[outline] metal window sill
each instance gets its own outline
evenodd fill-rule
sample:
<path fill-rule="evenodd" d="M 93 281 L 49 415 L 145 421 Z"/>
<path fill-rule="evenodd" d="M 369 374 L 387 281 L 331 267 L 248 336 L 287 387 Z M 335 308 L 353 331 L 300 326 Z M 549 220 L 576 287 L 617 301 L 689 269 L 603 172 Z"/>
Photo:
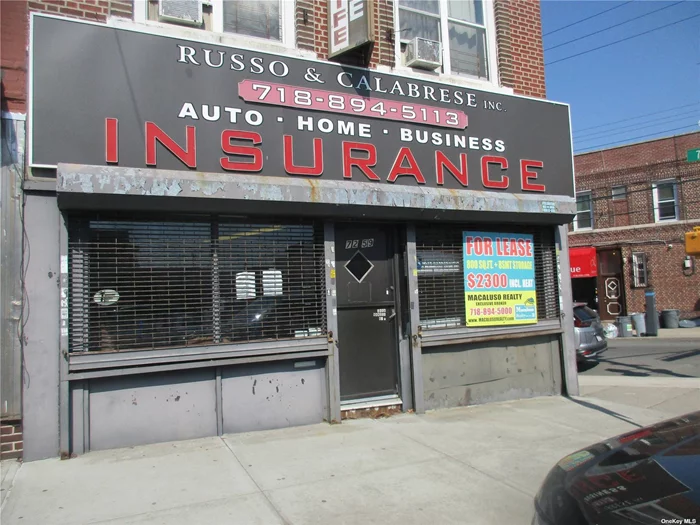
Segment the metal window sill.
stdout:
<path fill-rule="evenodd" d="M 222 360 L 234 358 L 255 357 L 268 357 L 306 352 L 328 352 L 328 344 L 325 336 L 295 340 L 267 341 L 266 342 L 179 348 L 155 350 L 140 350 L 116 352 L 89 352 L 69 354 L 69 373 L 108 369 L 184 363 L 189 367 L 192 363 L 205 361 L 211 366 L 215 366 Z"/>
<path fill-rule="evenodd" d="M 509 339 L 541 335 L 558 334 L 563 332 L 560 321 L 556 319 L 541 321 L 534 325 L 505 327 L 477 328 L 462 327 L 458 328 L 439 329 L 423 331 L 421 339 L 423 349 L 429 347 L 494 340 Z"/>
<path fill-rule="evenodd" d="M 398 395 L 389 395 L 387 396 L 380 396 L 355 400 L 341 402 L 341 412 L 371 408 L 376 408 L 388 406 L 400 405 L 404 403 Z"/>
<path fill-rule="evenodd" d="M 189 370 L 201 368 L 219 367 L 255 363 L 267 363 L 275 361 L 291 360 L 308 362 L 319 357 L 326 358 L 329 354 L 328 349 L 320 351 L 278 354 L 258 356 L 240 356 L 227 359 L 207 360 L 188 362 L 179 362 L 167 364 L 142 366 L 113 368 L 82 372 L 68 373 L 68 381 L 74 381 L 104 377 L 110 377 L 163 372 L 181 370 Z"/>

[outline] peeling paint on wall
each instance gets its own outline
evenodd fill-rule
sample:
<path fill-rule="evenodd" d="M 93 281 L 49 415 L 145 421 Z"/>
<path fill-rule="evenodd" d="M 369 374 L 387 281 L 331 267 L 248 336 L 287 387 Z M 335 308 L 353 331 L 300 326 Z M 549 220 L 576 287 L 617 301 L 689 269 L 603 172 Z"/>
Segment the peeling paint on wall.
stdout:
<path fill-rule="evenodd" d="M 60 164 L 58 171 L 57 188 L 59 192 L 75 193 L 229 199 L 268 202 L 312 203 L 444 211 L 490 211 L 494 212 L 573 216 L 575 212 L 575 200 L 569 197 L 503 193 L 488 191 L 461 190 L 404 186 L 379 186 L 371 182 L 318 180 L 242 175 L 228 175 L 194 172 Z"/>

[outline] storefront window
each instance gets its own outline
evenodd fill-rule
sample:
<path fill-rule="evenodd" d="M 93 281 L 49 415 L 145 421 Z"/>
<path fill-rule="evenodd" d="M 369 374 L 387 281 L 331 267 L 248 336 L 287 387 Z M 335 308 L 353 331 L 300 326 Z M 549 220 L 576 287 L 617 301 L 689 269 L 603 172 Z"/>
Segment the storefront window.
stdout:
<path fill-rule="evenodd" d="M 325 334 L 323 244 L 320 229 L 312 224 L 246 224 L 224 220 L 164 221 L 72 218 L 69 226 L 70 311 L 69 336 L 71 351 L 110 351 L 195 346 L 314 336 Z"/>
<path fill-rule="evenodd" d="M 434 329 L 467 326 L 467 308 L 475 305 L 467 304 L 465 289 L 465 272 L 463 258 L 463 232 L 468 231 L 484 231 L 483 227 L 473 225 L 463 226 L 443 226 L 418 227 L 416 240 L 420 323 L 423 329 Z M 533 236 L 534 286 L 536 294 L 536 320 L 558 319 L 560 311 L 556 269 L 556 254 L 553 231 L 546 229 L 534 229 L 512 228 L 506 234 Z M 506 281 L 493 283 L 494 293 L 499 293 L 506 303 L 512 282 L 508 282 L 507 272 L 494 267 L 488 274 L 501 276 L 506 275 Z M 498 304 L 504 301 L 497 301 L 494 310 L 510 306 Z"/>

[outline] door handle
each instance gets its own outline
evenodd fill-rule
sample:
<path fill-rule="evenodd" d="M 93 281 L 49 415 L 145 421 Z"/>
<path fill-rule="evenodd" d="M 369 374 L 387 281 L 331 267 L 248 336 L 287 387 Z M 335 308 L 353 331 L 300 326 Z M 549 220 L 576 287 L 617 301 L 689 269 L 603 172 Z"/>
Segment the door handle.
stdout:
<path fill-rule="evenodd" d="M 388 318 L 388 320 L 391 320 L 396 317 L 396 312 L 395 308 L 392 309 L 392 313 Z"/>

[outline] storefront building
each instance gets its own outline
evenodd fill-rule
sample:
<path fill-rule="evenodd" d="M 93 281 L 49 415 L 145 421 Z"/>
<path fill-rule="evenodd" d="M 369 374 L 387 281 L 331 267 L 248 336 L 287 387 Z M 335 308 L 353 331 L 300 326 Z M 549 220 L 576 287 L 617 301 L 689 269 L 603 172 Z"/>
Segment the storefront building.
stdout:
<path fill-rule="evenodd" d="M 569 234 L 573 298 L 598 310 L 603 320 L 614 321 L 617 316 L 645 311 L 645 293 L 654 291 L 659 312 L 668 309 L 679 310 L 681 318 L 697 318 L 700 314 L 700 278 L 697 273 L 695 257 L 686 255 L 684 247 L 684 234 L 700 224 L 700 164 L 691 153 L 700 147 L 700 133 L 694 132 L 676 136 L 575 155 L 575 169 L 577 200 L 577 212 Z"/>
<path fill-rule="evenodd" d="M 204 3 L 200 30 L 169 24 L 162 1 L 123 6 L 123 19 L 105 14 L 106 23 L 32 13 L 29 33 L 28 96 L 22 289 L 31 308 L 23 311 L 24 368 L 22 415 L 25 460 L 133 445 L 340 420 L 350 411 L 415 411 L 577 391 L 572 334 L 570 277 L 566 231 L 575 209 L 568 106 L 525 95 L 544 96 L 543 80 L 520 77 L 519 69 L 528 59 L 541 63 L 541 41 L 518 40 L 514 20 L 539 22 L 538 2 L 461 3 L 459 13 L 440 0 L 409 8 L 382 0 L 339 2 L 220 2 Z M 434 23 L 435 35 L 411 34 L 421 21 Z M 441 53 L 430 55 L 431 44 L 413 37 L 445 42 Z"/>

